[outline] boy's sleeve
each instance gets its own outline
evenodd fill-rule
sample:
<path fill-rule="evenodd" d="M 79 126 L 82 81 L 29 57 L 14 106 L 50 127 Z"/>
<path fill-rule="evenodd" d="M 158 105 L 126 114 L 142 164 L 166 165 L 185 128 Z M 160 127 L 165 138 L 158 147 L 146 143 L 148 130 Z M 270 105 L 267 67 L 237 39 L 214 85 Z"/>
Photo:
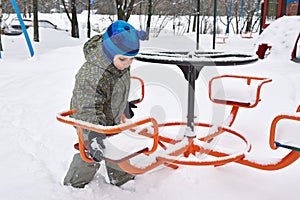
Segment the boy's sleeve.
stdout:
<path fill-rule="evenodd" d="M 70 106 L 78 110 L 72 117 L 81 120 L 94 124 L 101 125 L 105 125 L 105 121 L 106 117 L 104 113 L 103 106 L 105 99 L 105 94 L 102 90 L 97 87 L 98 81 L 96 77 L 89 74 L 89 76 L 80 74 L 82 75 L 76 77 L 75 90 L 73 91 L 72 106 Z M 96 136 L 101 138 L 105 138 L 104 134 L 97 133 L 87 129 L 83 130 L 85 140 L 90 141 L 90 138 Z"/>
<path fill-rule="evenodd" d="M 106 117 L 104 113 L 103 105 L 106 99 L 105 94 L 102 89 L 98 87 L 99 79 L 99 74 L 101 74 L 100 70 L 86 62 L 84 65 L 76 76 L 75 87 L 73 91 L 73 96 L 71 102 L 71 109 L 75 109 L 78 111 L 71 117 L 81 120 L 94 124 L 105 125 L 105 119 Z"/>
<path fill-rule="evenodd" d="M 106 103 L 107 94 L 104 91 L 105 88 L 102 88 L 98 87 L 96 91 L 95 98 L 95 102 L 96 118 L 98 122 L 98 124 L 106 126 L 107 125 L 106 120 L 106 116 L 104 111 L 104 107 Z"/>

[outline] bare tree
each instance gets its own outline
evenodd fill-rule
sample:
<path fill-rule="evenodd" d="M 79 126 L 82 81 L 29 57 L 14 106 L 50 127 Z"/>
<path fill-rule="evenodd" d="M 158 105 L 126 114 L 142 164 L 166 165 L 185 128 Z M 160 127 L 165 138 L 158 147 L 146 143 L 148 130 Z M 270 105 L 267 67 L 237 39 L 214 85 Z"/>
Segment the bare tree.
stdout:
<path fill-rule="evenodd" d="M 72 26 L 72 37 L 79 38 L 79 29 L 77 17 L 76 4 L 76 0 L 71 0 L 71 6 L 72 20 L 71 19 Z"/>
<path fill-rule="evenodd" d="M 228 16 L 229 10 L 230 9 L 229 5 L 230 1 L 228 0 L 221 0 L 220 3 L 222 5 L 222 9 L 230 19 L 226 19 L 231 24 L 233 31 L 237 34 L 241 33 L 245 28 L 245 32 L 250 32 L 252 31 L 253 21 L 254 15 L 257 10 L 258 12 L 258 5 L 259 1 L 257 0 L 250 0 L 244 1 L 244 5 L 242 8 L 242 0 L 232 0 L 232 9 L 231 16 Z M 227 24 L 227 23 L 220 21 L 225 25 Z M 242 13 L 244 13 L 244 16 L 242 16 Z M 243 21 L 242 17 L 244 17 Z M 233 21 L 234 19 L 234 23 L 232 23 Z"/>
<path fill-rule="evenodd" d="M 39 36 L 38 21 L 38 0 L 33 0 L 33 15 L 34 19 L 33 17 L 34 34 L 34 40 L 35 42 L 39 42 Z"/>
<path fill-rule="evenodd" d="M 147 36 L 147 40 L 149 40 L 150 30 L 151 25 L 152 11 L 153 7 L 152 6 L 152 0 L 148 0 L 148 6 L 147 4 L 148 8 L 147 15 L 148 15 L 146 28 Z"/>
<path fill-rule="evenodd" d="M 213 24 L 211 20 L 210 21 L 210 16 L 213 15 L 214 1 L 207 1 L 204 0 L 200 1 L 201 8 L 200 11 L 201 18 L 200 29 L 200 33 L 202 34 L 206 34 L 210 32 L 212 32 Z"/>
<path fill-rule="evenodd" d="M 188 24 L 187 33 L 191 32 L 190 31 L 190 27 L 191 21 L 193 15 L 196 15 L 195 9 L 193 4 L 193 0 L 189 0 L 188 5 L 189 6 L 188 9 Z"/>
<path fill-rule="evenodd" d="M 135 0 L 115 0 L 117 11 L 117 15 L 119 20 L 129 21 L 127 20 L 129 19 L 133 9 L 134 3 L 135 5 Z"/>
<path fill-rule="evenodd" d="M 72 19 L 71 17 L 68 10 L 66 5 L 65 0 L 62 0 L 62 3 L 65 11 L 69 20 L 70 20 L 71 24 L 71 36 L 75 38 L 79 38 L 79 30 L 77 17 L 76 6 L 76 0 L 71 0 L 71 9 Z"/>
<path fill-rule="evenodd" d="M 247 0 L 249 1 L 245 1 L 245 14 L 246 22 L 245 20 L 246 25 L 245 32 L 252 32 L 253 30 L 252 31 L 253 20 L 256 10 L 257 12 L 258 4 L 259 2 L 256 0 Z"/>
<path fill-rule="evenodd" d="M 186 2 L 181 0 L 147 0 L 147 21 L 146 30 L 148 34 L 149 37 L 150 33 L 150 25 L 152 28 L 152 33 L 154 37 L 158 37 L 160 33 L 171 20 L 173 20 L 173 28 L 174 34 L 181 34 L 187 29 L 189 29 L 181 23 L 181 16 L 185 16 L 192 12 L 190 12 L 189 8 L 190 10 L 190 4 L 186 4 Z M 153 14 L 157 14 L 160 16 L 153 21 L 151 18 Z M 176 28 L 177 26 L 177 31 L 175 30 Z"/>
<path fill-rule="evenodd" d="M 89 39 L 91 35 L 91 31 L 90 16 L 91 2 L 91 0 L 87 0 L 88 2 L 88 12 L 87 27 L 87 36 Z"/>
<path fill-rule="evenodd" d="M 23 3 L 23 18 L 24 18 L 28 17 L 26 15 L 26 9 L 27 5 L 25 4 L 27 4 L 26 0 L 24 0 Z"/>

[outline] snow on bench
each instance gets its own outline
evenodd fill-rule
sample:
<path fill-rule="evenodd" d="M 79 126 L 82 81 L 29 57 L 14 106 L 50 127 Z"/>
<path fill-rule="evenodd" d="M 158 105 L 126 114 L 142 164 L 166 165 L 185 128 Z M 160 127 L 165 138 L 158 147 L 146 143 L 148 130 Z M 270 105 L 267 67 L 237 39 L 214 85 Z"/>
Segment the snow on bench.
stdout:
<path fill-rule="evenodd" d="M 152 129 L 157 127 L 157 123 L 155 119 L 149 118 L 143 119 L 134 123 L 132 122 L 123 123 L 118 125 L 112 126 L 105 126 L 93 124 L 85 121 L 79 120 L 69 116 L 73 114 L 77 111 L 75 110 L 71 110 L 63 112 L 57 114 L 57 120 L 64 123 L 74 126 L 78 128 L 78 132 L 79 140 L 78 148 L 84 160 L 88 162 L 92 162 L 92 159 L 88 158 L 85 154 L 84 139 L 82 129 L 86 129 L 105 134 L 110 135 L 104 141 L 105 148 L 104 151 L 104 159 L 113 162 L 120 162 L 124 160 L 133 157 L 138 154 L 148 150 L 152 151 L 156 148 L 155 144 L 155 139 L 151 138 L 138 134 L 141 130 Z M 155 127 L 150 126 L 151 124 Z M 135 128 L 135 131 L 132 129 Z"/>
<path fill-rule="evenodd" d="M 249 105 L 253 104 L 256 100 L 257 92 L 257 85 L 261 82 L 259 81 L 252 81 L 250 85 L 248 85 L 246 80 L 245 79 L 227 78 L 222 78 L 222 80 L 215 80 L 215 81 L 212 85 L 212 91 L 214 91 L 214 93 L 212 93 L 212 99 L 217 102 L 236 102 L 244 104 L 249 104 Z"/>
<path fill-rule="evenodd" d="M 274 137 L 275 142 L 280 143 L 282 145 L 287 145 L 291 147 L 295 147 L 299 149 L 300 149 L 300 121 L 293 120 L 287 119 L 281 119 L 281 120 L 277 122 L 275 138 Z M 293 115 L 287 115 L 290 116 L 296 116 L 295 114 Z M 298 113 L 297 117 L 299 117 L 300 116 Z"/>
<path fill-rule="evenodd" d="M 145 136 L 140 135 L 130 131 L 124 131 L 116 135 L 108 137 L 104 140 L 105 149 L 104 150 L 104 159 L 109 161 L 116 162 L 120 162 L 120 161 L 128 159 L 142 152 L 143 151 L 150 150 L 153 145 L 153 139 Z"/>

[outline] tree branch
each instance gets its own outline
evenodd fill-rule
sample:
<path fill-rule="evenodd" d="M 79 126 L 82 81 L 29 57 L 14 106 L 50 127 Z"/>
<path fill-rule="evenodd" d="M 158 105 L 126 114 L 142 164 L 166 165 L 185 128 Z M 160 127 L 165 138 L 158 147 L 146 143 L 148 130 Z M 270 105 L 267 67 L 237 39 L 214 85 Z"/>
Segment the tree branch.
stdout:
<path fill-rule="evenodd" d="M 65 11 L 69 20 L 72 22 L 72 20 L 66 7 L 65 1 L 63 0 L 61 0 L 62 3 Z"/>

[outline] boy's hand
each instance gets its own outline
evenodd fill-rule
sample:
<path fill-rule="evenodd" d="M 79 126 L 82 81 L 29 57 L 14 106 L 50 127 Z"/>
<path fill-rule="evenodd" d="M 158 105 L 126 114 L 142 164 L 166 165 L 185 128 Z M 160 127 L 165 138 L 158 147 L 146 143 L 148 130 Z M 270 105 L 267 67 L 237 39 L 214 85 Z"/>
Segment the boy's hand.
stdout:
<path fill-rule="evenodd" d="M 103 139 L 99 137 L 94 137 L 94 138 L 90 140 L 90 142 L 88 146 L 88 150 L 92 159 L 96 161 L 96 162 L 100 162 L 103 158 L 103 150 L 105 147 L 104 142 L 103 144 Z"/>
<path fill-rule="evenodd" d="M 133 113 L 132 108 L 137 108 L 137 107 L 134 103 L 134 102 L 138 102 L 140 100 L 138 99 L 136 100 L 135 100 L 128 102 L 127 103 L 126 107 L 124 111 L 124 114 L 127 119 L 131 119 L 134 115 L 134 111 Z"/>

